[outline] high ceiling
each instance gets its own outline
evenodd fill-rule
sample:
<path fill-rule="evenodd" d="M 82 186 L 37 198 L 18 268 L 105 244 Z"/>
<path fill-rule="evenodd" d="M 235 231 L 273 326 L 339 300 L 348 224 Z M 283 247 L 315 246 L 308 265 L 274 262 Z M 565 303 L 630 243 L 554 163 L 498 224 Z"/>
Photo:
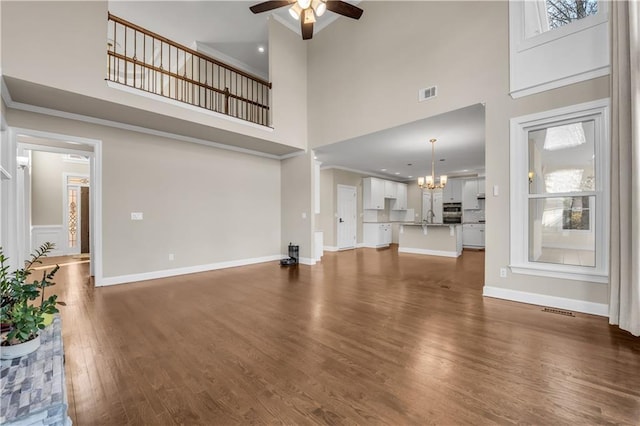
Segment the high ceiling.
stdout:
<path fill-rule="evenodd" d="M 209 54 L 217 54 L 217 58 L 268 79 L 268 43 L 267 20 L 273 17 L 300 35 L 299 23 L 291 18 L 286 6 L 269 13 L 253 14 L 248 8 L 262 0 L 250 1 L 192 1 L 188 0 L 172 1 L 134 1 L 110 0 L 108 6 L 110 12 L 115 15 L 166 37 L 183 45 L 194 48 L 196 42 L 201 50 Z M 328 11 L 323 16 L 319 17 L 314 30 L 316 34 L 340 16 Z M 258 47 L 263 47 L 265 52 L 259 52 Z M 360 1 L 348 1 L 356 5 Z"/>
<path fill-rule="evenodd" d="M 320 148 L 316 152 L 317 158 L 326 166 L 336 166 L 400 180 L 410 180 L 420 175 L 431 174 L 431 147 L 428 140 L 436 137 L 436 174 L 471 174 L 484 172 L 484 107 L 479 104 L 467 108 Z M 272 17 L 299 34 L 299 24 L 288 15 L 287 6 L 270 13 L 252 14 L 248 7 L 261 1 L 183 1 L 109 1 L 109 12 L 191 48 L 197 47 L 210 54 L 223 54 L 217 58 L 268 79 L 268 43 L 267 20 Z M 328 11 L 315 23 L 314 34 L 318 32 L 340 17 Z M 260 53 L 258 47 L 264 47 L 265 51 Z M 360 1 L 348 1 L 356 5 Z"/>
<path fill-rule="evenodd" d="M 484 174 L 485 160 L 485 120 L 484 105 L 477 104 L 465 108 L 410 123 L 315 149 L 317 159 L 322 162 L 323 167 L 334 166 L 391 178 L 398 180 L 408 180 L 431 174 L 431 148 L 430 139 L 435 138 L 435 171 L 437 176 L 444 174 L 453 176 L 458 175 Z"/>

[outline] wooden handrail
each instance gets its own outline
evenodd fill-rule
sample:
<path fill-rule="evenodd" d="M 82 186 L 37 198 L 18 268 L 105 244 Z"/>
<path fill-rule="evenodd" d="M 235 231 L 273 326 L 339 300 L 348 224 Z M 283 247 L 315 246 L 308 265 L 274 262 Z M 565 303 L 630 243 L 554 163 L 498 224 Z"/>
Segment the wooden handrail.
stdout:
<path fill-rule="evenodd" d="M 227 90 L 222 90 L 207 84 L 189 78 L 167 70 L 132 59 L 120 54 L 108 50 L 108 55 L 127 62 L 159 72 L 182 81 L 185 81 L 208 90 L 210 90 L 233 99 L 241 100 L 248 103 L 268 110 L 270 107 L 267 105 L 252 101 L 241 97 L 231 93 Z"/>
<path fill-rule="evenodd" d="M 272 89 L 272 83 L 252 74 L 246 72 L 220 61 L 203 54 L 197 51 L 181 45 L 167 38 L 116 16 L 108 12 L 108 19 L 126 26 L 157 39 L 200 58 L 211 62 L 245 77 L 258 82 Z"/>
<path fill-rule="evenodd" d="M 269 100 L 272 83 L 177 43 L 169 39 L 116 16 L 108 12 L 109 34 L 107 53 L 107 80 L 137 89 L 262 125 L 269 125 L 270 113 Z"/>

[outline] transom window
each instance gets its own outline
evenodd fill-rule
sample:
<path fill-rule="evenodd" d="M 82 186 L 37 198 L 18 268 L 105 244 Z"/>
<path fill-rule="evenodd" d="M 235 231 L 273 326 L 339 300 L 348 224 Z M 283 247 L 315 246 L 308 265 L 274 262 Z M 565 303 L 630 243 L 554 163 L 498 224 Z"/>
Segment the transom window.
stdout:
<path fill-rule="evenodd" d="M 598 0 L 527 0 L 524 5 L 525 21 L 525 37 L 527 38 L 535 36 L 554 29 L 559 28 L 598 13 Z"/>
<path fill-rule="evenodd" d="M 608 138 L 606 131 L 608 101 L 599 101 L 523 117 L 512 119 L 511 152 L 512 187 L 511 260 L 513 272 L 537 274 L 602 282 L 606 282 L 608 255 L 608 205 L 606 189 L 608 185 Z"/>

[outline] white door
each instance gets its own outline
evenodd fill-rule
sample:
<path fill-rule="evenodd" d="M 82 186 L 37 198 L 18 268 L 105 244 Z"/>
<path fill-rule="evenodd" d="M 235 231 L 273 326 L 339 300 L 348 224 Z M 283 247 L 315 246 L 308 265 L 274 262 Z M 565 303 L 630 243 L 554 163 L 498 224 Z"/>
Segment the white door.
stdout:
<path fill-rule="evenodd" d="M 351 248 L 355 248 L 356 244 L 357 208 L 357 192 L 356 187 L 343 185 L 337 185 L 337 247 L 339 250 Z"/>

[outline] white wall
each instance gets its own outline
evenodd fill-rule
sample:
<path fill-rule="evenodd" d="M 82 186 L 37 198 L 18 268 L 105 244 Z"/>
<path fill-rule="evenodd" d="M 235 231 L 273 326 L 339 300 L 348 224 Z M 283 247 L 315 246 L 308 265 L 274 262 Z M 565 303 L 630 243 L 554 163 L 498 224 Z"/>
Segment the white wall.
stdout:
<path fill-rule="evenodd" d="M 478 103 L 486 104 L 486 187 L 498 185 L 500 195 L 486 199 L 486 238 L 485 285 L 520 291 L 607 304 L 607 286 L 602 284 L 511 274 L 506 278 L 499 278 L 499 269 L 509 264 L 509 166 L 509 118 L 606 97 L 610 95 L 607 76 L 515 100 L 509 97 L 508 2 L 485 2 L 479 1 L 431 2 L 363 2 L 359 5 L 366 11 L 363 17 L 357 24 L 338 19 L 328 30 L 317 34 L 309 46 L 309 111 L 310 146 L 316 147 L 341 141 Z M 420 103 L 416 100 L 418 89 L 437 84 L 439 92 L 435 99 Z"/>
<path fill-rule="evenodd" d="M 313 263 L 314 255 L 313 238 L 315 215 L 312 208 L 313 188 L 313 157 L 309 153 L 300 155 L 281 161 L 281 184 L 282 202 L 281 207 L 282 217 L 282 237 L 280 251 L 285 256 L 288 252 L 287 247 L 289 243 L 299 246 L 300 261 L 304 263 Z"/>
<path fill-rule="evenodd" d="M 63 178 L 63 173 L 70 173 L 89 176 L 90 173 L 88 164 L 82 164 L 67 162 L 63 161 L 63 154 L 38 151 L 32 151 L 31 176 L 31 195 L 32 225 L 62 225 L 63 221 L 63 192 L 65 189 Z"/>
<path fill-rule="evenodd" d="M 281 65 L 271 67 L 273 110 L 273 130 L 213 116 L 209 113 L 161 102 L 151 98 L 111 88 L 106 85 L 107 1 L 2 1 L 1 31 L 2 73 L 7 76 L 59 90 L 55 93 L 42 90 L 24 96 L 55 104 L 60 92 L 84 95 L 89 99 L 67 98 L 74 101 L 74 105 L 60 105 L 59 109 L 72 110 L 84 106 L 83 114 L 92 115 L 108 114 L 112 117 L 122 117 L 122 121 L 130 120 L 134 114 L 129 113 L 123 118 L 116 105 L 134 106 L 148 127 L 164 124 L 149 112 L 157 113 L 186 131 L 195 123 L 209 127 L 211 133 L 227 139 L 215 141 L 221 143 L 232 143 L 233 134 L 245 135 L 303 149 L 306 147 L 306 121 L 294 119 L 305 115 L 306 99 L 300 96 L 300 89 L 306 85 L 306 72 L 298 73 L 299 68 L 286 68 L 294 62 L 300 60 L 298 53 L 304 46 L 301 41 L 289 42 L 292 37 L 284 37 L 282 28 L 279 32 L 273 28 L 281 25 L 276 23 L 269 25 L 274 35 L 269 37 L 271 61 L 282 60 Z M 94 100 L 114 102 L 115 104 L 95 104 Z"/>
<path fill-rule="evenodd" d="M 102 189 L 103 245 L 103 270 L 105 278 L 110 278 L 165 270 L 280 255 L 281 220 L 280 161 L 91 124 L 9 109 L 6 115 L 10 126 L 102 140 L 103 159 Z M 130 221 L 130 212 L 144 212 L 144 221 Z M 171 262 L 167 256 L 174 253 L 175 260 Z"/>

